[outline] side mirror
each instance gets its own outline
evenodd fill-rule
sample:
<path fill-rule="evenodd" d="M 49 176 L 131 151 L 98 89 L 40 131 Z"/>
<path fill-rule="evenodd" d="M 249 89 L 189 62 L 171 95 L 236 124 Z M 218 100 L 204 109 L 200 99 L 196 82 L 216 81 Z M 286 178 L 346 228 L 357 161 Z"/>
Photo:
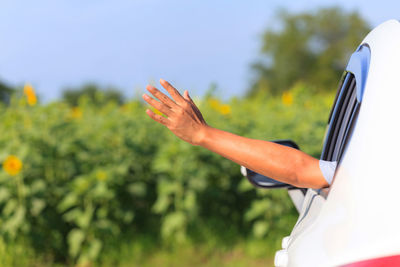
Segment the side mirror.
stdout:
<path fill-rule="evenodd" d="M 290 189 L 297 188 L 293 186 L 282 182 L 280 182 L 269 177 L 264 176 L 244 167 L 245 166 L 241 166 L 241 173 L 248 179 L 250 183 L 257 187 L 264 188 L 285 188 Z M 290 147 L 297 149 L 299 149 L 299 146 L 294 142 L 290 140 L 275 140 L 277 141 L 272 141 L 272 142 Z"/>
<path fill-rule="evenodd" d="M 264 176 L 242 166 L 241 167 L 241 173 L 256 187 L 268 189 L 281 188 L 286 188 L 291 199 L 298 212 L 300 213 L 304 200 L 307 189 L 305 188 L 298 188 L 294 186 L 284 183 L 278 181 L 268 177 Z M 274 141 L 271 141 L 276 143 L 294 148 L 299 149 L 298 145 L 294 142 L 290 140 L 278 140 Z"/>

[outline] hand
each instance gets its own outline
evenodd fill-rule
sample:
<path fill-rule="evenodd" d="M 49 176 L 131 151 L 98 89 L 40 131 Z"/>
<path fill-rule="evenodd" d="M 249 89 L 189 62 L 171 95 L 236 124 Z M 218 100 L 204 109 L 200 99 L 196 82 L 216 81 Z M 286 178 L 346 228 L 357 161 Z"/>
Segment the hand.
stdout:
<path fill-rule="evenodd" d="M 198 145 L 203 137 L 205 131 L 208 126 L 203 118 L 201 113 L 189 95 L 188 90 L 185 91 L 183 96 L 172 86 L 166 81 L 160 78 L 160 83 L 169 93 L 172 96 L 173 100 L 154 87 L 149 84 L 146 88 L 153 96 L 160 100 L 159 102 L 146 94 L 143 94 L 143 99 L 149 104 L 161 112 L 166 115 L 166 117 L 156 114 L 149 109 L 145 112 L 154 120 L 164 125 L 175 134 L 179 138 L 194 145 Z"/>

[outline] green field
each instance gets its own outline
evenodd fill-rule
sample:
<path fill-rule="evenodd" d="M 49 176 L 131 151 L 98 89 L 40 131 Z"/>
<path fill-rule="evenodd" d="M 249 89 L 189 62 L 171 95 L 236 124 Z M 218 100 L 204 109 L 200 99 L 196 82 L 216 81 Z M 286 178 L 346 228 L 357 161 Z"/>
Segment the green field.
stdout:
<path fill-rule="evenodd" d="M 84 266 L 184 266 L 191 265 L 214 266 L 265 266 L 272 263 L 273 252 L 279 247 L 282 236 L 288 235 L 297 218 L 296 211 L 284 190 L 255 190 L 241 175 L 238 165 L 200 147 L 195 147 L 179 140 L 165 128 L 151 120 L 145 113 L 146 105 L 135 98 L 122 106 L 112 103 L 97 106 L 84 96 L 74 108 L 62 102 L 29 105 L 23 96 L 13 99 L 10 105 L 0 107 L 0 161 L 4 163 L 0 175 L 0 264 L 7 266 L 79 265 Z M 298 84 L 280 96 L 259 95 L 251 99 L 234 98 L 224 102 L 214 95 L 195 100 L 207 121 L 212 126 L 248 137 L 267 140 L 291 139 L 297 142 L 302 150 L 316 157 L 321 153 L 322 141 L 329 112 L 334 95 L 325 93 L 313 94 L 302 84 Z M 105 96 L 98 94 L 100 100 Z"/>

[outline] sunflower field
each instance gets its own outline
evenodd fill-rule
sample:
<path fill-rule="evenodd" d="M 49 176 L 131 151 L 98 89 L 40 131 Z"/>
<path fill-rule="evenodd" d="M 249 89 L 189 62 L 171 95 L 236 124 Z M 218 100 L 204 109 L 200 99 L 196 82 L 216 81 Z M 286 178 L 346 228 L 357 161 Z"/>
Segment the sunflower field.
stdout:
<path fill-rule="evenodd" d="M 8 244 L 23 244 L 37 255 L 45 255 L 55 262 L 74 265 L 101 262 L 104 255 L 118 249 L 122 242 L 148 237 L 151 242 L 171 247 L 181 244 L 215 241 L 229 243 L 239 239 L 268 240 L 272 251 L 278 246 L 283 236 L 288 235 L 297 218 L 297 214 L 285 190 L 261 190 L 253 188 L 240 173 L 240 166 L 202 148 L 189 145 L 178 139 L 164 127 L 154 122 L 145 114 L 146 104 L 135 98 L 122 105 L 113 102 L 102 105 L 94 105 L 88 98 L 82 97 L 77 106 L 72 107 L 60 101 L 40 105 L 31 86 L 25 86 L 24 93 L 12 99 L 10 104 L 0 106 L 0 222 L 0 251 L 7 251 Z M 266 140 L 283 139 L 293 139 L 305 153 L 318 157 L 321 150 L 323 137 L 330 108 L 334 97 L 332 93 L 312 94 L 304 84 L 299 83 L 281 96 L 260 95 L 251 99 L 233 98 L 225 102 L 215 96 L 209 95 L 195 100 L 208 124 L 214 127 L 248 137 Z M 7 264 L 0 259 L 0 264 Z M 105 96 L 98 94 L 99 99 Z"/>

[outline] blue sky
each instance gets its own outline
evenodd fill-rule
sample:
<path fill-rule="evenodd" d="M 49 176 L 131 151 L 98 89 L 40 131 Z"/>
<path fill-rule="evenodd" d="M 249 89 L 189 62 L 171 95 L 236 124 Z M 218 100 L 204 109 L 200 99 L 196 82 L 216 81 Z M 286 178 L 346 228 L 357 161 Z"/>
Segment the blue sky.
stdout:
<path fill-rule="evenodd" d="M 243 94 L 251 79 L 250 64 L 256 60 L 259 53 L 261 34 L 266 27 L 273 27 L 276 12 L 281 8 L 296 12 L 334 5 L 338 5 L 347 10 L 358 10 L 373 27 L 388 19 L 395 18 L 399 19 L 400 1 L 330 0 L 267 1 L 257 0 L 247 1 L 221 0 L 217 1 L 205 0 L 201 1 L 153 0 L 116 0 L 112 1 L 98 0 L 79 1 L 75 0 L 38 0 L 34 1 L 8 0 L 0 0 L 0 79 L 12 85 L 21 85 L 27 82 L 32 83 L 43 100 L 48 101 L 58 98 L 63 88 L 80 85 L 86 82 L 94 82 L 104 86 L 113 85 L 121 89 L 127 97 L 141 92 L 147 83 L 156 83 L 160 77 L 170 81 L 180 89 L 187 89 L 194 95 L 202 95 L 212 83 L 218 84 L 219 94 L 226 97 Z"/>

